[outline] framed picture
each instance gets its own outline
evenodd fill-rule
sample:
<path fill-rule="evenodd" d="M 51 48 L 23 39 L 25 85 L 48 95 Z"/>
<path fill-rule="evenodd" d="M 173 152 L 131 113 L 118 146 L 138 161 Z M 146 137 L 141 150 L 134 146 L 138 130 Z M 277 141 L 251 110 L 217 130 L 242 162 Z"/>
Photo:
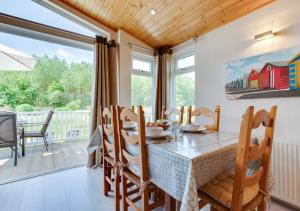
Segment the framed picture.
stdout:
<path fill-rule="evenodd" d="M 230 62 L 225 65 L 225 91 L 227 99 L 245 99 L 264 98 L 287 97 L 291 97 L 300 96 L 300 48 L 293 48 L 291 49 L 286 49 L 250 57 Z"/>

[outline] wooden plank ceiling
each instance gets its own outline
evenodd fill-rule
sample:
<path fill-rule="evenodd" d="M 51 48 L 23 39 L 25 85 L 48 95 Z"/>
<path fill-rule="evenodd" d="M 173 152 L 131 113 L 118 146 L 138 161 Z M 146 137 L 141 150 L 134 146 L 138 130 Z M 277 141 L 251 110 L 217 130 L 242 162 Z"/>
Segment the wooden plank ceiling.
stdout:
<path fill-rule="evenodd" d="M 121 28 L 137 38 L 143 41 L 153 47 L 157 47 L 166 45 L 175 46 L 196 36 L 200 36 L 212 30 L 251 12 L 274 1 L 275 0 L 60 0 L 77 10 L 87 15 L 114 30 Z M 149 12 L 153 9 L 156 10 L 156 15 L 153 15 Z"/>

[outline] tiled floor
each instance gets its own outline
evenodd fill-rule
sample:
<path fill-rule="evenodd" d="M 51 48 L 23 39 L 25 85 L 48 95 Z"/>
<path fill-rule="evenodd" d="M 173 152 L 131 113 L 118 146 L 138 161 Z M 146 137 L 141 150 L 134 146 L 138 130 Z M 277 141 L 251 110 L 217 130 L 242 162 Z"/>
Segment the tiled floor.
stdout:
<path fill-rule="evenodd" d="M 102 169 L 88 169 L 85 167 L 81 167 L 41 176 L 8 184 L 4 185 L 0 185 L 0 211 L 114 211 L 113 201 L 113 197 L 104 197 L 103 193 L 102 178 L 103 178 Z M 273 202 L 270 211 L 285 211 L 296 210 L 290 208 L 284 207 L 277 203 Z M 204 211 L 209 211 L 209 205 L 201 210 Z M 162 211 L 163 208 L 159 209 L 155 211 Z"/>
<path fill-rule="evenodd" d="M 11 156 L 11 150 L 0 150 L 0 184 L 11 180 L 20 178 L 45 172 L 53 171 L 53 170 L 67 167 L 80 164 L 84 164 L 87 160 L 87 155 L 86 148 L 88 144 L 87 140 L 83 141 L 73 141 L 65 142 L 54 144 L 49 145 L 48 151 L 46 151 L 44 145 L 29 147 L 26 148 L 26 153 L 25 157 L 18 158 L 18 162 L 17 166 L 14 166 L 13 161 L 14 160 Z"/>

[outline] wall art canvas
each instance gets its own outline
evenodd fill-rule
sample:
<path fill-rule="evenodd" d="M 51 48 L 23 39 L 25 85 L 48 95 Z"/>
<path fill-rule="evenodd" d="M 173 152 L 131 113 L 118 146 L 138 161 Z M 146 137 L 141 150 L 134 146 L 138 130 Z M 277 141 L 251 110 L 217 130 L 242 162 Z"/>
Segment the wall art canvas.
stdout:
<path fill-rule="evenodd" d="M 244 99 L 265 98 L 288 97 L 300 96 L 300 48 L 291 48 L 250 57 L 230 62 L 225 65 L 225 91 L 227 99 Z"/>

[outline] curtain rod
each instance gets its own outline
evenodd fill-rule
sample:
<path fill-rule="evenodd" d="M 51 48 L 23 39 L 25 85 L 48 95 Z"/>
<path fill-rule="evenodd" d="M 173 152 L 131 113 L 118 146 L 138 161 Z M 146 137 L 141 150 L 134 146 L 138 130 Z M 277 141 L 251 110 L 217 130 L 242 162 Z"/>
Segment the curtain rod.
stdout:
<path fill-rule="evenodd" d="M 153 52 L 155 51 L 152 49 L 147 48 L 137 45 L 133 44 L 129 42 L 128 41 L 128 46 L 129 44 L 130 48 L 133 46 L 137 48 L 143 49 L 146 50 Z"/>

